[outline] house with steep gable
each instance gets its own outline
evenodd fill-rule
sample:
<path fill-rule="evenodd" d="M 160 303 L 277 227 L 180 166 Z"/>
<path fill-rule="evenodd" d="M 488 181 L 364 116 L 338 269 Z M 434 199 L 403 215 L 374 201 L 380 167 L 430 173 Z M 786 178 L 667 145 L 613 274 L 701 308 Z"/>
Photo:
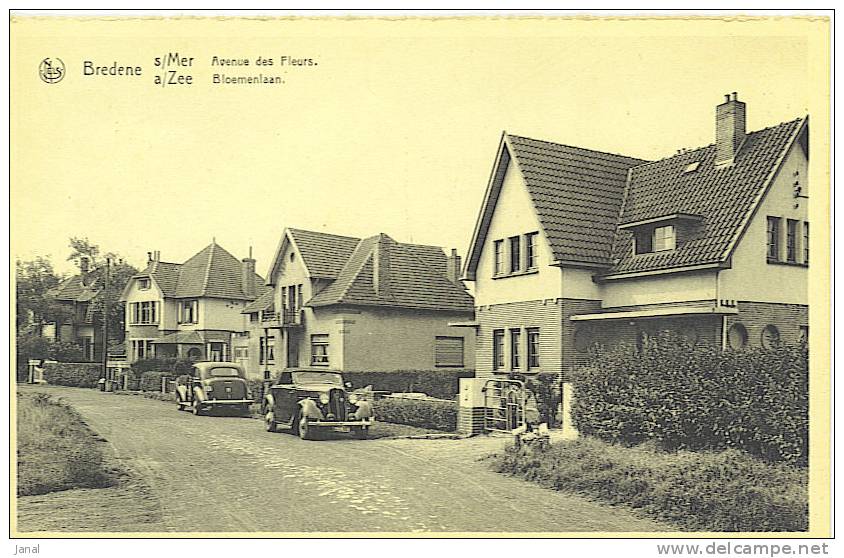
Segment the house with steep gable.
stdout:
<path fill-rule="evenodd" d="M 808 183 L 808 116 L 752 132 L 746 131 L 746 105 L 733 94 L 716 107 L 715 143 L 699 149 L 683 150 L 668 158 L 650 161 L 507 134 L 503 134 L 468 253 L 464 279 L 475 283 L 477 343 L 476 375 L 546 372 L 563 374 L 586 362 L 591 348 L 622 343 L 641 346 L 649 336 L 672 330 L 691 342 L 732 349 L 798 342 L 808 338 L 808 268 L 809 262 Z"/>
<path fill-rule="evenodd" d="M 150 252 L 147 267 L 128 281 L 121 298 L 126 304 L 126 332 L 125 339 L 128 361 L 133 362 L 144 358 L 168 357 L 198 360 L 229 361 L 233 359 L 232 344 L 235 339 L 246 335 L 241 312 L 245 306 L 263 294 L 266 289 L 263 279 L 255 271 L 255 260 L 250 256 L 240 261 L 214 241 L 184 263 L 163 262 L 158 252 Z"/>
<path fill-rule="evenodd" d="M 470 368 L 474 362 L 474 332 L 452 327 L 448 323 L 472 320 L 473 300 L 460 279 L 460 258 L 454 250 L 448 257 L 441 247 L 399 243 L 384 233 L 363 239 L 288 228 L 283 233 L 268 273 L 268 284 L 274 289 L 272 299 L 263 297 L 244 309 L 254 327 L 262 332 L 259 348 L 259 363 L 268 374 L 285 368 L 312 367 L 344 371 Z"/>
<path fill-rule="evenodd" d="M 86 361 L 100 361 L 102 357 L 102 327 L 97 327 L 94 318 L 94 301 L 102 289 L 102 285 L 98 282 L 97 275 L 88 269 L 88 263 L 87 259 L 82 259 L 80 273 L 64 279 L 54 288 L 47 292 L 56 302 L 66 309 L 67 316 L 59 322 L 45 324 L 42 330 L 42 336 L 50 339 L 75 343 L 80 346 L 82 353 L 82 359 Z"/>

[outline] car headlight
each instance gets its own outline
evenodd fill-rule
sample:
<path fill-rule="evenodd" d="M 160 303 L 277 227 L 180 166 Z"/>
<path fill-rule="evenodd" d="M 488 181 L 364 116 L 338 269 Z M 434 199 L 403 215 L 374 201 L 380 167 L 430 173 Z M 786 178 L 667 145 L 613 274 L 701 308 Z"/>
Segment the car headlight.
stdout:
<path fill-rule="evenodd" d="M 322 393 L 319 395 L 319 399 L 322 404 L 328 404 L 330 399 L 328 393 Z"/>
<path fill-rule="evenodd" d="M 350 394 L 348 398 L 348 401 L 352 404 L 357 404 L 358 400 L 358 396 L 355 394 Z"/>

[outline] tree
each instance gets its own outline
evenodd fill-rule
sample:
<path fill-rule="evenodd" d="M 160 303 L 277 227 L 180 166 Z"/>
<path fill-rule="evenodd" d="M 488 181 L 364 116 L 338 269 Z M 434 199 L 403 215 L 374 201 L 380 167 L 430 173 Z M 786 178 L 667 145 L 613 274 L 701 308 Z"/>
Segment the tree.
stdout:
<path fill-rule="evenodd" d="M 42 334 L 44 324 L 54 322 L 60 322 L 69 317 L 69 311 L 49 294 L 50 290 L 58 286 L 62 278 L 56 274 L 49 259 L 40 256 L 33 260 L 27 261 L 16 260 L 16 272 L 15 276 L 16 292 L 16 323 L 18 332 L 31 331 L 38 335 Z"/>

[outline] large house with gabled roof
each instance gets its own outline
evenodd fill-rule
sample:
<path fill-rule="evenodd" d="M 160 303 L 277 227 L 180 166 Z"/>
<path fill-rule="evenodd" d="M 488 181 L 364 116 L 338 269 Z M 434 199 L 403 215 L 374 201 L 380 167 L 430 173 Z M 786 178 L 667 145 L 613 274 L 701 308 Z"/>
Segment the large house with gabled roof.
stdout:
<path fill-rule="evenodd" d="M 691 342 L 732 349 L 808 340 L 808 268 L 809 262 L 808 183 L 808 116 L 752 132 L 746 132 L 746 105 L 734 94 L 716 107 L 715 143 L 699 149 L 683 150 L 665 159 L 651 161 L 507 134 L 502 136 L 469 251 L 464 279 L 475 283 L 477 345 L 476 372 L 479 376 L 542 372 L 564 374 L 585 362 L 591 349 L 624 343 L 641 346 L 649 336 L 672 330 Z"/>
<path fill-rule="evenodd" d="M 460 279 L 460 258 L 454 250 L 448 257 L 441 247 L 401 243 L 383 233 L 364 239 L 289 228 L 283 232 L 268 273 L 268 282 L 273 294 L 262 296 L 243 310 L 251 327 L 258 333 L 258 365 L 269 375 L 284 368 L 309 367 L 346 371 L 432 370 L 442 368 L 471 368 L 474 362 L 474 332 L 449 326 L 455 322 L 465 322 L 473 318 L 473 300 Z"/>
<path fill-rule="evenodd" d="M 79 344 L 82 354 L 82 359 L 86 361 L 99 361 L 102 357 L 102 328 L 96 326 L 94 318 L 94 301 L 102 289 L 96 274 L 88 270 L 88 261 L 83 259 L 81 265 L 81 273 L 74 275 L 63 280 L 47 293 L 59 304 L 65 308 L 66 314 L 62 320 L 44 325 L 42 335 L 47 338 Z"/>
<path fill-rule="evenodd" d="M 236 338 L 246 336 L 241 309 L 266 292 L 264 281 L 255 271 L 255 260 L 250 256 L 240 261 L 214 241 L 184 263 L 163 262 L 158 252 L 150 252 L 147 267 L 128 281 L 121 298 L 126 304 L 126 330 L 125 341 L 128 360 L 132 362 L 141 359 L 156 357 L 169 357 L 200 360 L 233 361 L 232 346 Z"/>

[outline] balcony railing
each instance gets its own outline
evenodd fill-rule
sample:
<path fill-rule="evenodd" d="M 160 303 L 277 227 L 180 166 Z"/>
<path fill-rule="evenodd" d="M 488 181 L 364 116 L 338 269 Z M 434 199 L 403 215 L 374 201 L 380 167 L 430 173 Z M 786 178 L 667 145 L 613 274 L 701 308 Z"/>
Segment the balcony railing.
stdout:
<path fill-rule="evenodd" d="M 261 315 L 261 321 L 264 323 L 278 323 L 279 319 L 278 313 L 274 311 L 263 311 Z"/>
<path fill-rule="evenodd" d="M 303 310 L 284 309 L 282 317 L 282 326 L 299 326 L 303 325 Z"/>

